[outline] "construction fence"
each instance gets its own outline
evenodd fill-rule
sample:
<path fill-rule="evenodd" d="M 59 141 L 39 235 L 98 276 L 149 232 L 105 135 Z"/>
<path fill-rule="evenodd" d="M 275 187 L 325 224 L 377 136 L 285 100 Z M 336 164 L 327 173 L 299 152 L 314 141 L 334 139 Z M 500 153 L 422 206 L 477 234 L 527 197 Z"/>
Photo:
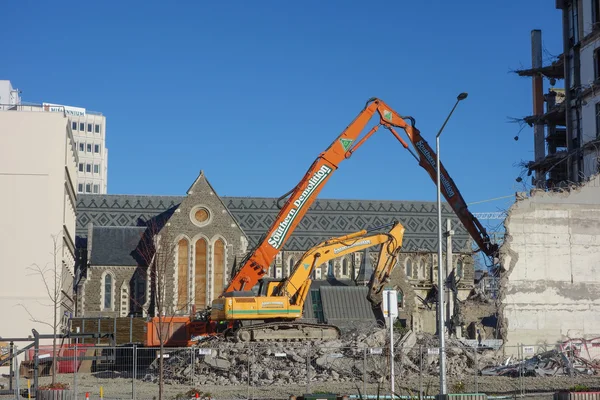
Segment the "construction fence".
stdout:
<path fill-rule="evenodd" d="M 204 343 L 198 347 L 177 349 L 165 348 L 163 358 L 164 399 L 188 399 L 191 388 L 215 399 L 286 399 L 308 393 L 335 393 L 343 395 L 390 395 L 391 389 L 390 346 L 378 346 L 364 342 L 353 345 L 336 345 L 337 341 L 330 343 L 236 343 L 219 341 Z M 572 344 L 565 346 L 520 346 L 497 349 L 453 345 L 445 348 L 447 393 L 485 393 L 491 396 L 531 396 L 537 398 L 552 398 L 552 393 L 561 390 L 600 390 L 599 364 L 600 348 Z M 134 346 L 100 346 L 93 344 L 64 346 L 59 350 L 55 381 L 65 385 L 79 398 L 99 399 L 101 390 L 104 399 L 131 399 L 150 400 L 158 397 L 160 349 Z M 394 392 L 399 395 L 432 396 L 438 393 L 440 383 L 439 348 L 420 344 L 407 345 L 406 341 L 394 349 Z M 33 385 L 35 349 L 25 351 L 25 360 L 15 361 L 13 378 L 2 380 L 4 398 L 16 398 L 15 390 L 24 395 L 24 390 Z M 40 346 L 38 360 L 39 387 L 52 382 L 52 346 Z"/>

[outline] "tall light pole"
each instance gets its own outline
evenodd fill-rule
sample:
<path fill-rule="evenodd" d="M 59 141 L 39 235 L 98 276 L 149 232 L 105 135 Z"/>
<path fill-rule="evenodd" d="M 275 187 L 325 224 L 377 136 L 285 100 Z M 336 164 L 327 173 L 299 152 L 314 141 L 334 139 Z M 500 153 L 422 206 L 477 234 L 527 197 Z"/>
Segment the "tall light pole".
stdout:
<path fill-rule="evenodd" d="M 436 136 L 436 151 L 437 157 L 436 164 L 437 186 L 438 241 L 438 324 L 439 346 L 440 386 L 440 394 L 445 396 L 446 392 L 445 346 L 445 340 L 444 333 L 445 329 L 444 312 L 444 282 L 445 274 L 443 274 L 442 251 L 442 219 L 441 210 L 440 157 L 440 142 L 439 138 L 448 121 L 456 108 L 459 102 L 467 98 L 468 94 L 463 92 L 457 96 L 457 100 L 454 106 Z"/>

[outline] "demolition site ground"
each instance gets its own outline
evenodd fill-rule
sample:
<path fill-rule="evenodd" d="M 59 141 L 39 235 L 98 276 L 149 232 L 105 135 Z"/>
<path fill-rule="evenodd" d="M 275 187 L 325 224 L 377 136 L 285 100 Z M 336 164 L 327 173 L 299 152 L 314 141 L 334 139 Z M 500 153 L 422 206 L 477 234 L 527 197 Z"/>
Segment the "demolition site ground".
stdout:
<path fill-rule="evenodd" d="M 291 395 L 320 392 L 355 395 L 362 394 L 377 395 L 378 389 L 383 394 L 389 394 L 389 337 L 386 330 L 378 330 L 370 334 L 355 332 L 335 341 L 304 343 L 235 343 L 222 340 L 205 341 L 193 348 L 165 349 L 164 365 L 165 399 L 174 399 L 191 389 L 195 389 L 216 399 L 258 398 L 263 399 L 286 399 Z M 549 348 L 527 358 L 506 356 L 508 349 L 473 348 L 456 339 L 448 339 L 446 351 L 447 388 L 450 393 L 485 393 L 489 395 L 530 395 L 540 399 L 558 390 L 581 389 L 600 390 L 600 363 L 581 353 L 564 347 Z M 101 385 L 106 399 L 152 399 L 158 394 L 158 349 L 120 347 L 113 362 L 105 365 L 98 363 L 86 374 L 80 368 L 77 374 L 62 373 L 56 378 L 82 393 L 98 394 Z M 435 395 L 439 386 L 439 370 L 436 339 L 433 335 L 410 332 L 396 336 L 394 364 L 396 393 L 404 395 L 421 393 Z M 96 355 L 110 355 L 111 349 L 99 347 L 93 350 Z M 45 376 L 40 379 L 40 384 L 49 383 L 51 377 Z M 135 364 L 132 354 L 137 354 Z"/>

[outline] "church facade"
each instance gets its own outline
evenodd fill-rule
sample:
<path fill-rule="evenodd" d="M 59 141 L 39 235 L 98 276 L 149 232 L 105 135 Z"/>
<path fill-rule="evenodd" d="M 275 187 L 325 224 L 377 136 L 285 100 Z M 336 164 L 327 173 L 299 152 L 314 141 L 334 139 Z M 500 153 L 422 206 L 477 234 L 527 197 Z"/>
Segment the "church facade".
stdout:
<path fill-rule="evenodd" d="M 164 294 L 167 314 L 186 314 L 204 308 L 222 292 L 242 258 L 258 244 L 275 219 L 279 210 L 276 199 L 251 197 L 219 197 L 202 171 L 184 196 L 79 195 L 77 206 L 77 243 L 79 258 L 76 281 L 76 317 L 117 317 L 154 315 L 156 311 L 150 295 L 156 284 L 148 272 L 147 263 L 155 254 L 145 254 L 142 244 L 153 226 L 157 229 L 150 236 L 167 234 L 173 250 L 166 255 L 165 266 L 167 270 Z M 382 226 L 397 219 L 406 229 L 401 252 L 389 286 L 399 291 L 400 317 L 414 330 L 435 331 L 435 305 L 429 304 L 437 279 L 437 215 L 435 202 L 317 199 L 269 268 L 269 275 L 274 278 L 287 277 L 304 252 L 321 241 L 361 230 Z M 368 253 L 354 253 L 317 267 L 312 277 L 318 285 L 362 285 L 369 277 L 368 265 L 375 265 L 378 248 Z M 473 287 L 474 263 L 468 233 L 445 202 L 442 217 L 453 221 L 453 274 L 456 278 L 458 299 L 466 299 Z M 309 314 L 314 314 L 320 300 L 314 296 L 308 302 Z"/>

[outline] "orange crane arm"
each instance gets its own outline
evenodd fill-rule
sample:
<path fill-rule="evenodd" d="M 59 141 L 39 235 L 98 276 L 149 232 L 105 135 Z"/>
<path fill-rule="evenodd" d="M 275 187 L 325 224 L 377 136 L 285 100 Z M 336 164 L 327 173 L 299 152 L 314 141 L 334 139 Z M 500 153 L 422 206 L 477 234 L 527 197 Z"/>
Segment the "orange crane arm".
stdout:
<path fill-rule="evenodd" d="M 440 160 L 440 174 L 441 192 L 473 239 L 474 239 L 480 250 L 490 257 L 497 257 L 498 249 L 498 245 L 492 243 L 485 229 L 478 219 L 469 211 L 466 203 L 456 185 Z M 373 98 L 368 101 L 377 105 L 377 111 L 381 117 L 382 125 L 386 126 L 395 136 L 399 138 L 398 134 L 394 131 L 393 127 L 398 127 L 403 129 L 409 138 L 419 155 L 417 158 L 421 167 L 425 169 L 433 181 L 437 183 L 437 169 L 436 167 L 437 155 L 427 142 L 421 135 L 419 130 L 415 126 L 415 120 L 411 117 L 402 117 L 380 99 Z M 411 126 L 406 123 L 406 119 L 411 119 Z"/>
<path fill-rule="evenodd" d="M 410 151 L 436 182 L 435 153 L 421 136 L 412 117 L 402 117 L 379 99 L 371 98 L 362 111 L 313 163 L 297 186 L 290 191 L 290 195 L 278 214 L 270 228 L 257 246 L 242 262 L 236 274 L 223 292 L 250 290 L 267 272 L 273 260 L 304 216 L 324 186 L 343 160 L 350 157 L 360 146 L 382 126 L 388 129 L 404 147 Z M 442 192 L 464 225 L 480 247 L 489 256 L 493 249 L 482 225 L 467 209 L 466 203 L 442 165 L 441 168 Z M 411 151 L 408 145 L 394 129 L 394 127 L 403 129 L 419 153 L 419 158 Z M 376 112 L 380 115 L 380 122 L 361 138 L 357 140 L 365 127 Z M 412 125 L 408 124 L 405 119 L 411 119 Z"/>

